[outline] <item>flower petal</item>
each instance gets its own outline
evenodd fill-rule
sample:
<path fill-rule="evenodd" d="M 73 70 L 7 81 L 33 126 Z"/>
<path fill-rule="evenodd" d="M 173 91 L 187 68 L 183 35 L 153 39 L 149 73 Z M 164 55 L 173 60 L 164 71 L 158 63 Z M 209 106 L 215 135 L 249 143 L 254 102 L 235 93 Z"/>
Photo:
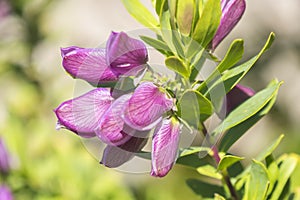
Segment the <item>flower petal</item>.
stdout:
<path fill-rule="evenodd" d="M 151 129 L 161 120 L 162 116 L 166 111 L 170 110 L 173 106 L 173 101 L 164 90 L 164 89 L 157 86 L 150 82 L 145 82 L 140 84 L 135 91 L 132 96 L 129 100 L 125 107 L 124 114 L 124 119 L 125 123 L 135 129 L 140 130 L 147 130 Z"/>
<path fill-rule="evenodd" d="M 220 24 L 212 42 L 212 49 L 215 49 L 218 45 L 231 31 L 239 21 L 241 18 L 245 10 L 246 6 L 245 0 L 222 0 L 221 4 L 222 8 L 222 15 Z"/>
<path fill-rule="evenodd" d="M 160 125 L 155 130 L 152 142 L 152 167 L 151 174 L 152 176 L 161 177 L 165 176 L 169 172 L 173 165 L 176 159 L 178 149 L 180 134 L 180 124 L 177 119 L 173 118 L 169 119 L 164 119 Z"/>
<path fill-rule="evenodd" d="M 138 152 L 146 145 L 148 138 L 138 137 L 131 137 L 127 142 L 119 146 L 114 146 L 108 145 L 104 150 L 102 159 L 100 163 L 106 166 L 111 168 L 115 168 L 120 166 L 134 157 L 135 153 Z"/>
<path fill-rule="evenodd" d="M 12 192 L 11 191 L 9 187 L 5 185 L 0 185 L 0 199 L 3 200 L 13 200 Z"/>
<path fill-rule="evenodd" d="M 95 48 L 96 49 L 88 48 L 83 48 L 72 46 L 73 47 L 61 48 L 61 54 L 63 58 L 62 64 L 66 71 L 73 77 L 82 79 L 96 85 L 104 83 L 117 81 L 117 77 L 109 68 L 106 63 L 106 58 L 105 49 Z"/>
<path fill-rule="evenodd" d="M 129 140 L 131 136 L 127 134 L 123 131 L 124 123 L 122 116 L 124 108 L 125 103 L 128 101 L 131 96 L 132 95 L 123 95 L 116 100 L 105 113 L 101 119 L 96 131 L 97 136 L 105 143 L 113 145 L 120 145 L 124 143 Z"/>
<path fill-rule="evenodd" d="M 0 173 L 5 174 L 7 174 L 9 172 L 10 168 L 10 163 L 9 154 L 8 154 L 6 146 L 3 139 L 0 136 Z"/>
<path fill-rule="evenodd" d="M 118 33 L 116 32 L 112 32 L 107 43 L 106 48 L 107 58 L 107 62 L 111 68 L 112 71 L 118 75 L 134 75 L 140 71 L 141 69 L 145 68 L 145 65 L 148 60 L 148 55 L 146 47 L 142 42 L 136 39 L 129 37 L 126 33 L 122 32 Z"/>
<path fill-rule="evenodd" d="M 95 136 L 95 130 L 99 123 L 101 118 L 105 112 L 111 105 L 114 99 L 111 97 L 109 89 L 103 88 L 97 88 L 81 96 L 67 101 L 63 103 L 57 108 L 54 110 L 56 115 L 58 119 L 58 123 L 64 127 L 70 130 L 83 137 L 90 137 Z"/>

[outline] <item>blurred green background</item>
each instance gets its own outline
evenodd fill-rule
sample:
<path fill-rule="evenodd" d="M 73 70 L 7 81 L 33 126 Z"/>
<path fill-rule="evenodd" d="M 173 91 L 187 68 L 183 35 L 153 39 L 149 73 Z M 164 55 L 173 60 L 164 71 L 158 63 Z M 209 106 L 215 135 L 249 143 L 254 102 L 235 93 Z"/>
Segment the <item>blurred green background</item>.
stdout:
<path fill-rule="evenodd" d="M 102 166 L 86 151 L 79 137 L 65 130 L 55 131 L 56 118 L 52 110 L 65 100 L 73 97 L 75 81 L 66 74 L 61 66 L 60 47 L 75 45 L 85 47 L 95 47 L 104 42 L 112 30 L 117 31 L 131 31 L 143 27 L 130 17 L 119 0 L 0 0 L 0 135 L 6 142 L 12 157 L 13 169 L 7 181 L 13 191 L 16 200 L 37 199 L 101 199 L 105 200 L 114 199 L 139 199 L 143 200 L 160 199 L 166 200 L 193 199 L 200 199 L 185 184 L 185 178 L 197 178 L 197 173 L 177 165 L 166 178 L 160 179 L 154 178 L 147 174 L 125 174 Z M 262 58 L 243 82 L 257 90 L 262 89 L 271 79 L 276 78 L 286 81 L 280 90 L 277 103 L 272 112 L 248 132 L 230 151 L 249 158 L 255 155 L 274 138 L 278 137 L 283 132 L 286 136 L 283 143 L 277 151 L 278 155 L 284 152 L 295 152 L 300 153 L 300 141 L 299 124 L 300 108 L 299 104 L 300 94 L 300 14 L 298 10 L 300 4 L 298 0 L 279 1 L 265 0 L 253 0 L 247 2 L 247 10 L 239 24 L 220 46 L 216 52 L 221 58 L 233 39 L 238 37 L 245 39 L 245 60 L 259 51 L 271 30 L 278 34 L 274 46 Z M 145 4 L 150 7 L 150 1 L 144 0 Z"/>

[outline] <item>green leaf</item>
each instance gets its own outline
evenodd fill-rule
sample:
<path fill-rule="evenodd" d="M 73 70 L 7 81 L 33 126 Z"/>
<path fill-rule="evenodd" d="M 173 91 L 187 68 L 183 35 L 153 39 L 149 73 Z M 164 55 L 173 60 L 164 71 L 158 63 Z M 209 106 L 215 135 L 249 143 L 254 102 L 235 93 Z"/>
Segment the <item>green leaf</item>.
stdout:
<path fill-rule="evenodd" d="M 221 171 L 224 170 L 225 170 L 229 167 L 233 165 L 235 163 L 239 161 L 244 159 L 245 158 L 229 155 L 225 155 L 221 160 L 219 164 L 218 163 L 218 167 L 217 169 Z"/>
<path fill-rule="evenodd" d="M 211 165 L 209 164 L 207 165 L 205 165 L 197 168 L 197 172 L 202 175 L 212 178 L 220 180 L 222 179 L 222 175 L 217 171 L 218 170 Z"/>
<path fill-rule="evenodd" d="M 172 53 L 170 49 L 167 44 L 160 40 L 159 40 L 145 36 L 140 36 L 141 39 L 146 43 L 154 48 L 158 51 L 160 52 L 164 55 L 168 56 L 172 55 Z"/>
<path fill-rule="evenodd" d="M 207 147 L 203 147 L 201 146 L 199 147 L 190 147 L 183 149 L 181 149 L 178 157 L 181 157 L 190 155 L 196 153 L 203 152 L 201 151 L 209 153 L 211 150 L 211 149 Z"/>
<path fill-rule="evenodd" d="M 261 162 L 257 161 L 254 160 L 251 166 L 250 175 L 246 183 L 245 190 L 245 194 L 243 200 L 262 200 L 266 199 L 267 192 L 269 184 L 269 177 L 267 171 L 265 167 Z"/>
<path fill-rule="evenodd" d="M 257 113 L 276 95 L 281 83 L 275 82 L 277 83 L 273 84 L 259 92 L 250 98 L 230 113 L 223 121 L 213 132 L 212 136 L 216 136 L 220 134 L 241 123 Z"/>
<path fill-rule="evenodd" d="M 230 91 L 247 73 L 257 61 L 261 56 L 264 52 L 268 50 L 274 40 L 275 36 L 275 34 L 271 32 L 267 41 L 261 51 L 255 56 L 253 58 L 242 64 L 223 73 L 223 75 L 216 81 L 212 84 L 208 84 L 209 88 L 209 89 L 205 94 L 206 96 L 210 94 L 215 94 L 215 99 L 217 100 L 221 100 L 224 96 L 224 94 L 220 93 L 218 98 L 218 91 L 220 87 L 225 89 L 226 93 Z"/>
<path fill-rule="evenodd" d="M 223 137 L 219 146 L 219 149 L 222 151 L 227 152 L 230 147 L 241 137 L 245 134 L 248 129 L 250 128 L 257 122 L 265 115 L 267 114 L 274 104 L 276 99 L 276 95 L 274 95 L 274 96 L 268 103 L 268 104 L 257 113 L 256 114 L 245 121 L 230 129 Z"/>
<path fill-rule="evenodd" d="M 190 71 L 189 67 L 184 64 L 182 60 L 181 60 L 175 56 L 171 56 L 167 58 L 166 57 L 165 64 L 169 69 L 170 69 L 174 71 L 182 76 L 187 79 L 189 77 L 190 73 Z"/>
<path fill-rule="evenodd" d="M 141 0 L 122 0 L 123 3 L 129 13 L 138 21 L 145 26 L 149 28 L 151 28 L 155 31 L 157 31 L 157 29 L 159 26 L 159 24 L 157 20 L 150 12 L 140 1 Z"/>
<path fill-rule="evenodd" d="M 198 91 L 200 91 L 203 93 L 204 93 L 203 89 L 205 89 L 207 85 L 212 85 L 212 83 L 217 77 L 221 77 L 221 73 L 222 73 L 226 70 L 230 69 L 232 67 L 241 59 L 244 52 L 244 44 L 243 40 L 239 39 L 233 41 L 230 47 L 222 61 L 220 62 L 216 68 L 206 80 L 199 86 Z"/>
<path fill-rule="evenodd" d="M 194 90 L 186 90 L 179 100 L 177 105 L 178 111 L 179 116 L 184 120 L 190 125 L 195 127 L 197 129 L 201 128 L 201 122 L 205 121 L 213 112 L 213 108 L 211 102 L 205 97 L 200 93 Z"/>
<path fill-rule="evenodd" d="M 206 164 L 211 164 L 215 162 L 212 158 L 208 153 L 203 156 L 199 157 L 199 154 L 193 153 L 195 154 L 189 154 L 185 156 L 179 157 L 176 162 L 178 164 L 180 164 L 191 168 L 196 169 L 201 166 L 208 165 Z"/>
<path fill-rule="evenodd" d="M 244 43 L 242 39 L 236 39 L 238 40 L 234 40 L 231 45 L 224 58 L 218 66 L 217 65 L 217 70 L 221 73 L 228 69 L 229 69 L 237 63 L 241 59 L 244 52 Z"/>
<path fill-rule="evenodd" d="M 226 200 L 225 197 L 224 197 L 220 195 L 215 193 L 214 196 L 215 194 L 214 199 L 215 200 Z"/>
<path fill-rule="evenodd" d="M 278 160 L 282 160 L 281 164 L 280 164 L 277 182 L 276 186 L 274 190 L 270 199 L 271 200 L 278 200 L 281 195 L 289 179 L 293 172 L 296 167 L 298 161 L 297 157 L 292 154 L 288 155 L 284 155 Z"/>
<path fill-rule="evenodd" d="M 163 6 L 164 8 L 165 2 L 167 0 L 156 0 L 155 5 L 155 10 L 158 16 L 161 16 L 162 10 L 163 12 Z"/>
<path fill-rule="evenodd" d="M 207 183 L 204 182 L 196 179 L 188 179 L 186 182 L 187 184 L 196 194 L 205 198 L 213 198 L 215 193 L 217 193 L 223 195 L 225 193 L 223 188 L 219 186 Z"/>
<path fill-rule="evenodd" d="M 179 31 L 184 35 L 187 36 L 189 35 L 191 30 L 193 21 L 195 4 L 194 0 L 177 0 L 177 4 L 176 17 L 177 22 Z"/>
<path fill-rule="evenodd" d="M 272 162 L 268 167 L 269 179 L 270 183 L 268 191 L 268 196 L 271 193 L 275 185 L 278 178 L 279 169 L 276 162 Z"/>
<path fill-rule="evenodd" d="M 283 134 L 281 135 L 269 145 L 268 145 L 266 149 L 261 152 L 256 158 L 256 160 L 261 161 L 262 161 L 267 157 L 272 154 L 274 150 L 275 150 L 282 140 L 284 136 Z"/>
<path fill-rule="evenodd" d="M 218 0 L 208 0 L 205 4 L 202 12 L 200 18 L 197 23 L 193 33 L 192 34 L 192 38 L 198 42 L 205 48 L 210 42 L 213 38 L 218 28 L 220 22 L 221 14 L 221 10 L 220 1 Z"/>

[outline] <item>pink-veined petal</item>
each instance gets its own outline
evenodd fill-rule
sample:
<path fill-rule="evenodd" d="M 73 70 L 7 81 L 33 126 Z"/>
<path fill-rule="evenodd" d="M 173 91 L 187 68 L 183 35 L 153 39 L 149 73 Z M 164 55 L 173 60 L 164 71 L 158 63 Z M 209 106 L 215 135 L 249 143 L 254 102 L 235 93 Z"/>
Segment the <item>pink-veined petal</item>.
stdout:
<path fill-rule="evenodd" d="M 155 130 L 152 142 L 152 166 L 151 175 L 153 176 L 160 177 L 164 177 L 170 170 L 175 162 L 178 150 L 179 141 L 180 137 L 180 124 L 178 120 L 174 118 L 169 118 L 171 119 L 164 119 L 161 123 Z"/>
<path fill-rule="evenodd" d="M 118 33 L 113 31 L 110 36 L 106 46 L 107 60 L 108 65 L 110 66 L 112 71 L 118 75 L 134 75 L 144 68 L 146 63 L 148 60 L 148 55 L 146 47 L 143 42 L 133 38 L 129 37 L 126 33 L 122 32 Z"/>
<path fill-rule="evenodd" d="M 148 130 L 153 128 L 157 124 L 158 124 L 161 119 L 163 114 L 167 111 L 171 110 L 173 106 L 173 101 L 164 90 L 164 89 L 157 86 L 150 82 L 145 82 L 138 86 L 132 96 L 127 103 L 125 107 L 124 114 L 124 119 L 125 123 L 135 129 L 140 130 Z"/>
<path fill-rule="evenodd" d="M 83 137 L 91 137 L 95 136 L 95 130 L 99 124 L 101 118 L 105 112 L 111 105 L 114 99 L 111 97 L 109 89 L 103 88 L 97 88 L 83 95 L 73 99 L 64 102 L 57 108 L 54 111 L 58 119 L 58 124 L 70 130 Z"/>
<path fill-rule="evenodd" d="M 117 77 L 110 69 L 106 63 L 106 56 L 105 49 L 95 48 L 83 48 L 72 46 L 73 47 L 61 48 L 61 53 L 63 60 L 62 64 L 64 68 L 72 77 L 82 79 L 86 81 L 96 85 L 104 83 L 114 82 L 117 81 Z"/>
<path fill-rule="evenodd" d="M 124 124 L 124 120 L 122 118 L 124 107 L 124 106 L 131 96 L 129 93 L 128 95 L 124 95 L 118 98 L 110 107 L 104 114 L 100 121 L 99 125 L 97 128 L 96 133 L 99 138 L 105 143 L 117 146 L 122 144 L 129 140 L 131 136 L 127 134 L 123 131 Z"/>

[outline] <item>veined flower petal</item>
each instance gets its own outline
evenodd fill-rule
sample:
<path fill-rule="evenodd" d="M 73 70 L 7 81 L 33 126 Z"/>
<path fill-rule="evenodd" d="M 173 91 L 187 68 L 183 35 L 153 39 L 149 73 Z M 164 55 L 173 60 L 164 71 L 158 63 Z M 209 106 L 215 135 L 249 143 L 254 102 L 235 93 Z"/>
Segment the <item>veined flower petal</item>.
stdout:
<path fill-rule="evenodd" d="M 131 137 L 127 142 L 121 145 L 117 146 L 108 145 L 105 149 L 103 153 L 102 159 L 100 163 L 106 166 L 111 168 L 115 168 L 120 166 L 134 157 L 135 153 L 140 151 L 146 145 L 148 138 L 138 137 Z"/>
<path fill-rule="evenodd" d="M 152 142 L 152 166 L 151 175 L 153 176 L 160 177 L 164 177 L 169 172 L 173 165 L 176 159 L 178 149 L 180 134 L 180 124 L 178 120 L 173 117 L 170 119 L 164 119 L 160 125 L 155 130 Z"/>
<path fill-rule="evenodd" d="M 125 107 L 124 114 L 124 122 L 133 128 L 141 131 L 146 130 L 152 129 L 161 119 L 163 114 L 167 111 L 171 110 L 173 106 L 173 101 L 164 90 L 164 89 L 157 86 L 150 82 L 144 82 L 138 86 L 132 96 L 127 103 Z"/>
<path fill-rule="evenodd" d="M 125 103 L 128 101 L 131 96 L 130 94 L 128 95 L 124 95 L 120 97 L 116 100 L 115 101 L 105 113 L 101 119 L 99 125 L 96 130 L 97 135 L 103 142 L 108 144 L 117 146 L 122 144 L 129 140 L 131 136 L 127 134 L 123 131 L 124 123 L 122 116 L 124 108 Z"/>
<path fill-rule="evenodd" d="M 126 33 L 122 32 L 118 33 L 116 32 L 112 32 L 107 43 L 106 48 L 107 58 L 107 62 L 113 72 L 118 75 L 134 75 L 140 71 L 141 69 L 145 68 L 145 65 L 148 60 L 148 55 L 146 47 L 142 42 L 136 39 L 129 37 Z"/>
<path fill-rule="evenodd" d="M 106 63 L 106 56 L 105 49 L 95 48 L 96 49 L 90 48 L 82 48 L 74 46 L 65 48 L 61 48 L 61 54 L 63 58 L 62 64 L 65 70 L 73 77 L 82 79 L 96 85 L 104 83 L 117 81 L 117 77 L 110 69 Z"/>
<path fill-rule="evenodd" d="M 231 31 L 239 21 L 241 18 L 244 12 L 246 7 L 246 3 L 245 0 L 222 0 L 221 2 L 222 12 L 221 21 L 217 31 L 213 39 L 212 44 L 212 49 L 215 49 L 218 45 Z"/>
<path fill-rule="evenodd" d="M 111 97 L 109 89 L 103 88 L 97 88 L 83 95 L 73 99 L 67 101 L 62 103 L 59 107 L 54 110 L 56 115 L 58 119 L 58 123 L 64 127 L 70 130 L 83 137 L 91 137 L 95 136 L 95 130 L 99 123 L 101 118 L 105 112 L 111 105 L 114 99 Z"/>

